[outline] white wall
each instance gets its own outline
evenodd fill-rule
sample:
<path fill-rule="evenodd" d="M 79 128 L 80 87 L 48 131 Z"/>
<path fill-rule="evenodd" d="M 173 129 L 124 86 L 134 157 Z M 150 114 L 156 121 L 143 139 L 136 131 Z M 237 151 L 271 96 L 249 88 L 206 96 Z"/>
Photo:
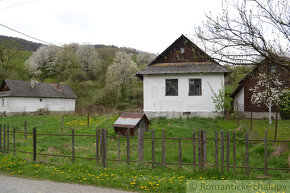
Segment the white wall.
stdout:
<path fill-rule="evenodd" d="M 214 104 L 212 98 L 213 94 L 208 84 L 210 84 L 214 92 L 218 94 L 218 90 L 223 86 L 221 86 L 224 82 L 224 73 L 215 74 L 181 74 L 159 75 L 144 75 L 143 83 L 144 95 L 144 112 L 148 114 L 152 117 L 154 113 L 159 113 L 164 115 L 164 113 L 170 113 L 179 112 L 179 114 L 183 112 L 190 112 L 195 115 L 199 116 L 199 114 L 202 116 L 210 116 L 214 110 Z M 202 79 L 202 96 L 189 96 L 189 79 L 195 79 L 193 78 Z M 165 79 L 178 79 L 178 96 L 165 96 Z"/>
<path fill-rule="evenodd" d="M 237 93 L 234 99 L 234 111 L 237 111 L 237 108 L 239 112 L 244 112 L 244 87 L 242 87 L 238 93 L 238 95 Z M 238 105 L 238 109 L 237 107 Z"/>
<path fill-rule="evenodd" d="M 6 113 L 15 112 L 34 112 L 40 109 L 45 109 L 49 111 L 75 111 L 75 99 L 71 99 L 53 98 L 42 98 L 42 102 L 41 103 L 40 98 L 36 98 L 18 97 L 2 97 L 4 98 L 0 98 L 0 100 L 4 99 L 5 103 L 3 108 L 2 106 L 2 102 L 1 101 L 0 108 L 0 112 L 2 112 L 6 111 Z"/>

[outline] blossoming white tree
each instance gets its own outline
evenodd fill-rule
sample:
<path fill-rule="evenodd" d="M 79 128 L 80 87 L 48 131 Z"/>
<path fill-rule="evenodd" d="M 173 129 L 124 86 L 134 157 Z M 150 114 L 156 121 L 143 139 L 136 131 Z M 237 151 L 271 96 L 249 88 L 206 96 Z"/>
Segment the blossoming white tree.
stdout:
<path fill-rule="evenodd" d="M 259 74 L 257 78 L 258 80 L 257 84 L 253 87 L 250 88 L 250 91 L 252 91 L 251 103 L 256 104 L 259 106 L 262 104 L 264 104 L 268 107 L 269 111 L 269 124 L 272 124 L 271 114 L 271 110 L 273 105 L 278 105 L 279 101 L 280 103 L 280 99 L 282 88 L 283 82 L 278 80 L 277 76 L 267 74 L 263 72 Z"/>

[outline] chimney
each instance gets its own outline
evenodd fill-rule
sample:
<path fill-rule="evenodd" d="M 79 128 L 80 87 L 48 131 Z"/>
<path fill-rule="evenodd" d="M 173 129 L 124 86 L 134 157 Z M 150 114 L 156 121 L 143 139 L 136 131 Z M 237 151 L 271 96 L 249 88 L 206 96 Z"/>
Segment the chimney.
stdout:
<path fill-rule="evenodd" d="M 55 89 L 59 91 L 63 91 L 61 89 L 61 84 L 57 83 L 58 84 L 54 84 Z"/>
<path fill-rule="evenodd" d="M 33 89 L 35 85 L 35 82 L 32 78 L 30 81 L 30 84 Z"/>

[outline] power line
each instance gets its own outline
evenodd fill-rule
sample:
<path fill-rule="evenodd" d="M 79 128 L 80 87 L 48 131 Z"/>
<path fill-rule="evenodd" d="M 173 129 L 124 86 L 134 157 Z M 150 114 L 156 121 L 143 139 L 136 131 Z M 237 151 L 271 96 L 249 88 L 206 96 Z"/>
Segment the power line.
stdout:
<path fill-rule="evenodd" d="M 37 0 L 31 0 L 33 1 L 29 1 L 17 4 L 6 7 L 0 9 L 0 10 L 7 9 L 19 6 L 24 5 L 35 1 Z M 0 0 L 0 1 L 1 1 L 2 0 Z"/>
<path fill-rule="evenodd" d="M 34 37 L 21 32 L 17 30 L 11 28 L 7 26 L 0 23 L 0 27 L 1 26 L 15 32 L 25 36 L 33 39 L 43 43 L 47 45 L 54 46 L 55 47 L 62 48 L 64 47 L 57 46 L 48 42 L 44 41 Z"/>

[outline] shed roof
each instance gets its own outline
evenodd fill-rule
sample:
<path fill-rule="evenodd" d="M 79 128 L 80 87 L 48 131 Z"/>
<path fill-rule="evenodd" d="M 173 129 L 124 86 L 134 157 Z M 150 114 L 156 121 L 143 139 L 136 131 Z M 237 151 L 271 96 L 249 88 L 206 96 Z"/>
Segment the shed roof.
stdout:
<path fill-rule="evenodd" d="M 64 84 L 60 84 L 42 83 L 34 82 L 34 87 L 31 86 L 31 82 L 18 80 L 13 80 L 5 79 L 0 87 L 0 91 L 4 84 L 8 85 L 9 91 L 1 92 L 0 93 L 0 97 L 6 96 L 9 97 L 32 97 L 51 98 L 64 98 L 73 99 L 77 98 L 77 97 L 74 92 L 69 86 Z"/>
<path fill-rule="evenodd" d="M 134 128 L 143 118 L 150 123 L 149 119 L 148 118 L 145 113 L 139 113 L 125 112 L 121 114 L 121 115 L 113 125 L 113 127 L 130 128 Z"/>

